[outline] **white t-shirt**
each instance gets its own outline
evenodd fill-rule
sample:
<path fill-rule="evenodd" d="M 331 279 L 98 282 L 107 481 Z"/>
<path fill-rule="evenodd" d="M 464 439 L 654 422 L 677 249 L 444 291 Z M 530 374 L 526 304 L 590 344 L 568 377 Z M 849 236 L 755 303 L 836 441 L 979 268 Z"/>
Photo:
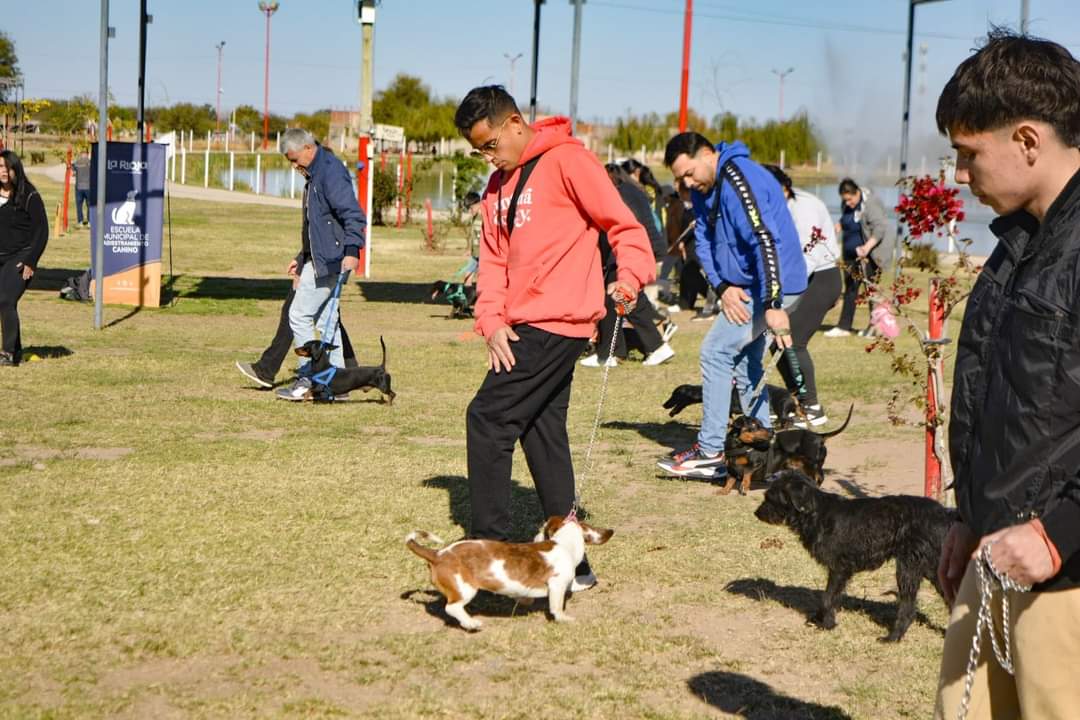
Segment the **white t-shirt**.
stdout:
<path fill-rule="evenodd" d="M 787 204 L 799 235 L 808 274 L 834 267 L 841 256 L 833 221 L 825 204 L 816 195 L 797 188 L 793 188 L 794 198 L 788 200 Z M 809 251 L 805 250 L 810 243 L 815 227 L 820 229 L 825 239 L 817 243 Z"/>

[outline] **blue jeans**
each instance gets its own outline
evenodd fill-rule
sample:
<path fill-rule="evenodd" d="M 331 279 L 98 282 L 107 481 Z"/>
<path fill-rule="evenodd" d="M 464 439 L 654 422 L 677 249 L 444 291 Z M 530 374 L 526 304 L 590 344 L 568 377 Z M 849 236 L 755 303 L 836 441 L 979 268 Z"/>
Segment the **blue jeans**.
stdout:
<path fill-rule="evenodd" d="M 733 379 L 743 407 L 749 415 L 757 418 L 766 427 L 771 427 L 767 394 L 764 390 L 751 405 L 751 395 L 764 374 L 763 359 L 765 348 L 764 304 L 757 298 L 745 305 L 751 313 L 751 321 L 742 325 L 731 323 L 722 312 L 718 314 L 702 343 L 700 351 L 700 363 L 703 386 L 703 417 L 697 441 L 703 451 L 710 453 L 723 452 L 727 432 Z M 784 307 L 790 306 L 799 296 L 792 295 L 784 297 Z"/>
<path fill-rule="evenodd" d="M 84 222 L 83 217 L 83 204 L 86 203 L 87 210 L 86 221 L 89 222 L 89 215 L 90 193 L 89 189 L 75 189 L 75 199 L 77 214 L 77 221 L 80 225 Z"/>
<path fill-rule="evenodd" d="M 330 354 L 331 364 L 339 368 L 344 368 L 338 319 L 339 303 L 330 301 L 337 282 L 337 277 L 332 275 L 322 278 L 316 278 L 313 262 L 306 262 L 303 266 L 289 313 L 289 323 L 293 333 L 293 345 L 297 348 L 316 338 L 316 328 L 320 333 L 329 326 L 335 330 L 332 342 L 334 347 Z M 298 375 L 307 375 L 309 358 L 301 358 L 298 367 Z"/>

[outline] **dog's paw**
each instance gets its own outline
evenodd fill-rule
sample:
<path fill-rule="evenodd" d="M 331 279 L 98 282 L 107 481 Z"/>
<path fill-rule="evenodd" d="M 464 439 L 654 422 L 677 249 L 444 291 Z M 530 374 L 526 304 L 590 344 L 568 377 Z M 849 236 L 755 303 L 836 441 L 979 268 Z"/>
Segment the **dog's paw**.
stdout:
<path fill-rule="evenodd" d="M 889 634 L 883 637 L 876 638 L 877 641 L 881 643 L 899 643 L 903 636 L 890 632 Z"/>
<path fill-rule="evenodd" d="M 715 494 L 720 495 L 726 496 L 726 495 L 730 494 L 733 488 L 725 486 L 715 491 Z"/>
<path fill-rule="evenodd" d="M 831 630 L 836 627 L 836 623 L 835 616 L 830 614 L 826 614 L 822 611 L 818 611 L 809 618 L 808 622 L 822 629 Z"/>
<path fill-rule="evenodd" d="M 575 622 L 575 618 L 564 613 L 560 613 L 562 614 L 552 616 L 555 621 L 561 623 L 571 623 Z"/>
<path fill-rule="evenodd" d="M 481 621 L 471 618 L 459 621 L 462 628 L 463 629 L 470 632 L 476 632 L 482 629 L 483 624 Z"/>

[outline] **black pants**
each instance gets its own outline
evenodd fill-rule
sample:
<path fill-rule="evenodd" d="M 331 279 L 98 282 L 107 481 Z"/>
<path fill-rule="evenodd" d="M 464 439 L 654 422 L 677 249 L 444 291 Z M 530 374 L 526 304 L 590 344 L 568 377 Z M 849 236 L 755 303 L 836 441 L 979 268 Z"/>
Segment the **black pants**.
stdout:
<path fill-rule="evenodd" d="M 790 315 L 793 345 L 805 387 L 805 393 L 800 400 L 811 406 L 819 404 L 816 386 L 815 371 L 812 358 L 807 348 L 810 339 L 820 326 L 824 317 L 837 301 L 841 291 L 841 273 L 839 268 L 834 267 L 812 273 L 808 279 L 808 285 Z M 797 392 L 798 388 L 790 366 L 786 357 L 781 356 L 777 366 L 788 390 L 793 393 Z"/>
<path fill-rule="evenodd" d="M 289 312 L 296 290 L 290 289 L 281 311 L 278 328 L 270 344 L 262 354 L 257 362 L 253 364 L 253 368 L 260 377 L 272 380 L 277 374 L 286 357 L 293 348 L 293 334 L 289 321 Z M 339 311 L 339 324 L 342 347 L 346 367 L 355 367 L 357 364 L 354 351 L 344 326 L 340 321 Z"/>
<path fill-rule="evenodd" d="M 876 283 L 881 274 L 881 270 L 873 258 L 868 256 L 862 265 L 857 258 L 845 256 L 843 305 L 837 327 L 851 332 L 856 303 L 860 287 L 866 279 Z M 851 270 L 856 270 L 859 276 L 854 275 Z"/>
<path fill-rule="evenodd" d="M 648 355 L 663 344 L 663 339 L 655 324 L 663 319 L 643 292 L 639 292 L 635 306 L 626 317 L 637 333 L 644 353 Z M 599 333 L 597 345 L 598 358 L 602 361 L 607 360 L 617 315 L 614 302 L 609 295 L 605 295 L 606 316 L 599 322 Z M 615 346 L 615 357 L 625 359 L 629 353 L 622 327 Z"/>
<path fill-rule="evenodd" d="M 489 372 L 467 410 L 467 455 L 472 521 L 470 537 L 504 540 L 511 540 L 511 466 L 515 443 L 520 440 L 545 517 L 568 514 L 574 500 L 574 477 L 566 424 L 574 366 L 587 343 L 585 339 L 560 336 L 526 325 L 513 327 L 520 339 L 510 344 L 517 364 L 509 371 Z"/>
<path fill-rule="evenodd" d="M 17 305 L 29 283 L 22 276 L 22 269 L 14 257 L 0 262 L 0 326 L 2 330 L 2 351 L 8 354 L 17 362 L 21 360 L 22 349 L 21 340 L 20 321 L 17 310 Z"/>
<path fill-rule="evenodd" d="M 685 309 L 693 309 L 699 295 L 707 299 L 710 288 L 699 263 L 695 260 L 687 259 L 682 268 L 679 279 L 680 287 L 679 297 L 681 306 Z"/>

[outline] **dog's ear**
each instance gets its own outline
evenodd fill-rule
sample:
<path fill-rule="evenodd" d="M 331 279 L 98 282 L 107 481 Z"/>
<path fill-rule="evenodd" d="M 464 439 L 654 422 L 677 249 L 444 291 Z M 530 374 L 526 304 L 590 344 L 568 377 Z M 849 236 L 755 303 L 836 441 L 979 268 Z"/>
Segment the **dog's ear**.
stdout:
<path fill-rule="evenodd" d="M 806 477 L 796 472 L 791 472 L 786 478 L 788 489 L 787 494 L 792 506 L 800 513 L 808 513 L 813 511 L 816 505 L 816 489 Z"/>
<path fill-rule="evenodd" d="M 550 516 L 541 530 L 540 536 L 544 539 L 549 539 L 562 527 L 565 522 L 565 517 L 559 516 Z"/>
<path fill-rule="evenodd" d="M 586 544 L 601 545 L 605 543 L 612 537 L 615 530 L 611 529 L 595 528 L 585 523 L 579 523 L 582 529 L 584 539 Z"/>
<path fill-rule="evenodd" d="M 302 357 L 311 357 L 311 353 L 309 348 L 306 343 L 305 345 L 294 349 L 295 354 Z"/>
<path fill-rule="evenodd" d="M 803 431 L 798 429 L 787 431 L 780 431 L 775 434 L 776 444 L 782 451 L 789 455 L 795 454 L 799 449 L 802 443 L 803 435 Z"/>

